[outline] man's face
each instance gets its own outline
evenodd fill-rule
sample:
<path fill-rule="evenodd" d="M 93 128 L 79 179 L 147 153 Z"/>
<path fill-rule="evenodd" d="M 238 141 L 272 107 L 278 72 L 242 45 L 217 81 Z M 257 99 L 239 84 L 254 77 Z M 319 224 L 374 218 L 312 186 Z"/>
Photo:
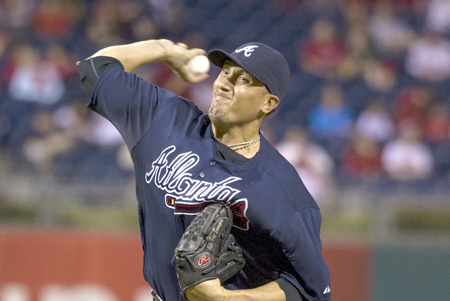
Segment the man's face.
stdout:
<path fill-rule="evenodd" d="M 209 113 L 210 118 L 214 124 L 218 124 L 239 125 L 248 123 L 262 116 L 261 108 L 271 95 L 265 85 L 234 62 L 230 61 L 226 61 L 219 76 L 215 81 L 213 87 L 213 97 Z"/>

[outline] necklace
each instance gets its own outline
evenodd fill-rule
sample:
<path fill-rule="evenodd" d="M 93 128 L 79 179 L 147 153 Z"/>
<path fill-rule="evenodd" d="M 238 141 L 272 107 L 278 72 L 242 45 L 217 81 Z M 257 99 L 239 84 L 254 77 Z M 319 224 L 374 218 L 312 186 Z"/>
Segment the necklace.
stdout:
<path fill-rule="evenodd" d="M 254 140 L 240 143 L 228 145 L 226 145 L 234 151 L 246 148 L 254 144 L 255 144 L 260 141 L 260 136 Z"/>

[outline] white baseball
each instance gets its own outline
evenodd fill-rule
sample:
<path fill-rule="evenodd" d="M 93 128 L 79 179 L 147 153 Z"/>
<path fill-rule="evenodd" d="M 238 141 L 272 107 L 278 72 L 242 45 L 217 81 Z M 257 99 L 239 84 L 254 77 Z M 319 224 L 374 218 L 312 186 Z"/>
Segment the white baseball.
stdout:
<path fill-rule="evenodd" d="M 188 69 L 193 73 L 197 75 L 204 74 L 208 72 L 210 68 L 210 64 L 208 59 L 207 57 L 203 55 L 199 55 L 192 58 L 188 63 Z"/>

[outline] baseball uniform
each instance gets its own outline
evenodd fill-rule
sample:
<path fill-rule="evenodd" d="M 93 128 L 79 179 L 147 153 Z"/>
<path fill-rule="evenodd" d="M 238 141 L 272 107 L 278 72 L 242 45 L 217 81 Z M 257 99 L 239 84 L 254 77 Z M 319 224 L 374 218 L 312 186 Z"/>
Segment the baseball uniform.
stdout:
<path fill-rule="evenodd" d="M 96 57 L 81 62 L 79 68 L 81 80 L 89 96 L 87 106 L 111 121 L 121 134 L 130 151 L 135 169 L 139 218 L 144 256 L 144 276 L 159 298 L 166 301 L 183 300 L 179 289 L 173 260 L 174 250 L 182 234 L 194 217 L 211 201 L 223 201 L 231 203 L 234 216 L 234 226 L 232 232 L 243 251 L 247 262 L 242 270 L 223 284 L 228 289 L 241 289 L 257 287 L 275 280 L 286 293 L 293 288 L 307 300 L 330 300 L 330 277 L 328 267 L 321 254 L 322 247 L 320 236 L 321 215 L 317 204 L 308 192 L 295 170 L 261 134 L 260 151 L 252 158 L 248 160 L 214 139 L 211 122 L 193 103 L 169 91 L 147 82 L 133 74 L 124 72 L 119 61 L 106 57 Z"/>

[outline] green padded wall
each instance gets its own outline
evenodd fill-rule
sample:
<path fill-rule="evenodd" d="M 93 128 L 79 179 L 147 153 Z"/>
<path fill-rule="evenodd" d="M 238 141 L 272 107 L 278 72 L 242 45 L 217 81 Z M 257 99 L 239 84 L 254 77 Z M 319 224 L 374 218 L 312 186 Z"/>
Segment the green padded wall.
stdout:
<path fill-rule="evenodd" d="M 391 246 L 376 246 L 373 251 L 373 280 L 372 293 L 374 301 L 391 301 L 389 300 L 403 301 L 450 300 L 450 248 Z"/>

